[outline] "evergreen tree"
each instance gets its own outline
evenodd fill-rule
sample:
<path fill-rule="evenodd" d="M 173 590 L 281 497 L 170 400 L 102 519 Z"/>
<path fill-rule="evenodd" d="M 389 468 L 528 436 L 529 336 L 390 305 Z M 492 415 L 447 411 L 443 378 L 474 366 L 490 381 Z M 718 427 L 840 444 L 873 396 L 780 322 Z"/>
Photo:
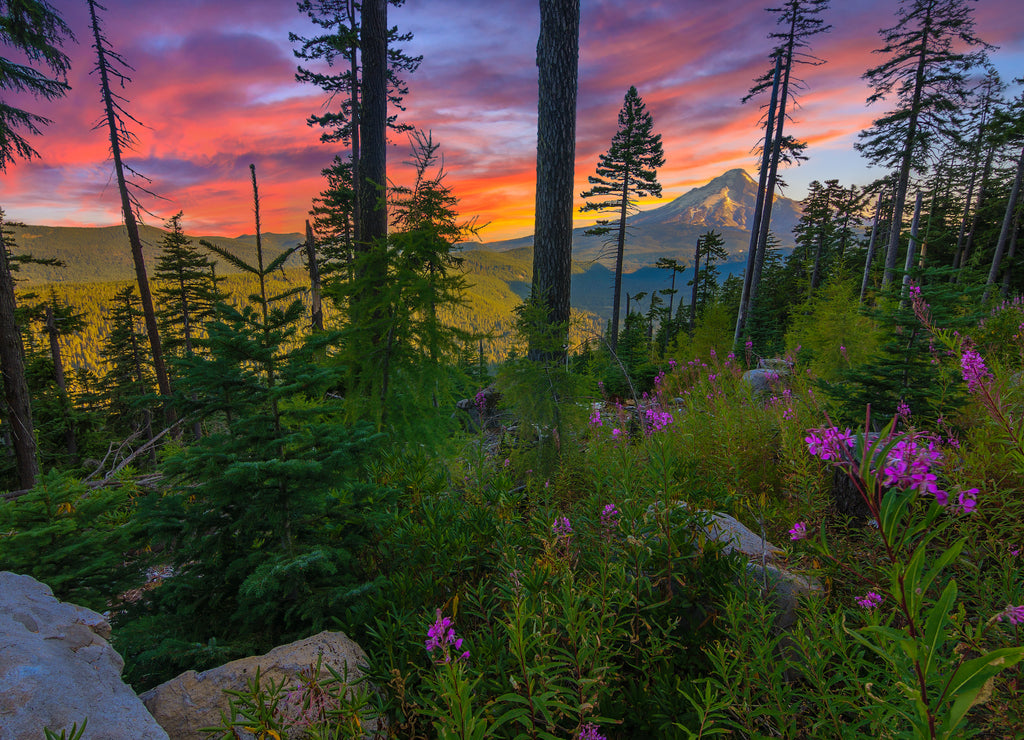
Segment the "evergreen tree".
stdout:
<path fill-rule="evenodd" d="M 653 134 L 653 118 L 633 85 L 625 95 L 624 104 L 618 115 L 618 129 L 613 137 L 608 151 L 599 157 L 596 175 L 587 177 L 592 188 L 580 195 L 590 200 L 579 210 L 583 212 L 598 211 L 613 211 L 618 214 L 614 226 L 609 226 L 610 220 L 600 220 L 598 226 L 587 231 L 591 235 L 613 234 L 616 259 L 615 264 L 610 344 L 613 353 L 617 345 L 623 259 L 628 216 L 637 210 L 636 200 L 643 197 L 660 197 L 663 189 L 657 179 L 656 169 L 665 163 L 660 134 Z"/>
<path fill-rule="evenodd" d="M 691 327 L 695 326 L 697 318 L 716 300 L 719 290 L 719 272 L 718 264 L 728 259 L 728 255 L 724 248 L 724 241 L 721 235 L 713 230 L 709 230 L 698 238 L 696 253 L 696 263 L 704 267 L 699 270 L 695 269 L 695 277 L 686 284 L 692 288 L 691 299 L 691 314 L 690 321 Z"/>
<path fill-rule="evenodd" d="M 112 427 L 118 433 L 123 434 L 144 430 L 148 440 L 152 438 L 152 420 L 147 404 L 154 387 L 150 363 L 145 351 L 146 335 L 137 329 L 142 313 L 138 306 L 134 287 L 129 285 L 117 291 L 106 318 L 109 329 L 108 341 L 100 354 L 108 366 L 100 384 Z"/>
<path fill-rule="evenodd" d="M 72 32 L 54 8 L 44 0 L 4 0 L 0 5 L 0 46 L 11 48 L 26 64 L 0 55 L 0 91 L 8 90 L 50 100 L 63 96 L 69 88 L 65 79 L 70 66 L 69 59 L 60 49 L 64 42 L 74 38 Z M 20 335 L 15 319 L 16 302 L 9 258 L 9 245 L 2 212 L 0 210 L 0 368 L 20 484 L 24 489 L 32 486 L 38 473 L 35 438 Z M 48 119 L 0 100 L 0 173 L 5 173 L 8 165 L 19 159 L 30 159 L 38 154 L 25 135 L 38 135 Z"/>
<path fill-rule="evenodd" d="M 155 309 L 149 284 L 138 226 L 137 212 L 142 208 L 130 185 L 129 176 L 139 174 L 123 162 L 123 152 L 133 147 L 137 139 L 129 128 L 126 120 L 139 123 L 123 106 L 128 101 L 122 96 L 112 91 L 112 81 L 123 86 L 132 80 L 126 73 L 132 69 L 122 57 L 112 49 L 102 32 L 97 12 L 106 9 L 95 0 L 88 0 L 91 26 L 97 59 L 94 70 L 99 74 L 101 95 L 104 111 L 99 127 L 106 127 L 109 135 L 111 156 L 120 194 L 121 210 L 129 240 L 157 384 L 161 395 L 169 398 L 171 391 L 162 350 Z"/>
<path fill-rule="evenodd" d="M 873 122 L 872 127 L 862 132 L 856 147 L 873 164 L 896 170 L 894 209 L 886 257 L 883 285 L 888 285 L 894 277 L 911 171 L 924 171 L 927 156 L 948 132 L 959 130 L 957 112 L 965 105 L 967 96 L 966 76 L 970 69 L 984 60 L 985 45 L 975 34 L 971 2 L 967 0 L 901 0 L 897 24 L 880 32 L 884 45 L 878 52 L 888 57 L 883 63 L 867 71 L 864 77 L 875 90 L 868 99 L 869 104 L 894 96 L 895 109 Z"/>
<path fill-rule="evenodd" d="M 380 425 L 386 421 L 404 428 L 415 423 L 417 415 L 432 416 L 440 401 L 438 396 L 448 393 L 444 362 L 455 361 L 463 344 L 473 336 L 448 324 L 444 316 L 463 303 L 467 282 L 460 269 L 463 259 L 456 254 L 456 244 L 474 233 L 473 224 L 458 223 L 456 196 L 444 182 L 446 174 L 439 165 L 438 146 L 429 134 L 413 135 L 413 162 L 416 174 L 413 187 L 395 187 L 392 208 L 395 220 L 383 256 L 367 255 L 361 259 L 382 259 L 384 283 L 377 291 L 377 303 L 363 305 L 373 321 L 355 321 L 350 315 L 344 327 L 338 359 L 348 367 L 346 389 L 354 405 L 357 399 L 368 404 L 357 416 L 372 416 Z M 336 285 L 330 294 L 344 305 L 365 292 L 365 278 L 357 278 L 353 282 Z M 400 378 L 401 398 L 396 396 L 395 383 Z M 357 260 L 355 272 L 365 274 Z M 375 337 L 384 337 L 382 342 L 374 343 Z"/>
<path fill-rule="evenodd" d="M 7 90 L 49 100 L 61 97 L 70 89 L 66 81 L 71 61 L 59 48 L 67 41 L 74 40 L 73 33 L 56 10 L 46 0 L 3 0 L 0 4 L 0 46 L 12 48 L 27 64 L 0 56 L 0 90 Z M 51 122 L 46 118 L 6 103 L 0 103 L 0 173 L 5 172 L 8 164 L 14 164 L 17 159 L 30 159 L 39 155 L 21 131 L 31 135 L 39 135 L 42 127 Z"/>
<path fill-rule="evenodd" d="M 158 316 L 164 349 L 169 357 L 191 356 L 195 349 L 195 341 L 201 329 L 202 323 L 213 315 L 216 303 L 224 301 L 227 295 L 219 291 L 211 278 L 212 262 L 184 235 L 181 224 L 182 216 L 180 212 L 166 222 L 167 233 L 163 239 L 155 271 L 157 285 L 155 293 L 160 305 Z"/>
<path fill-rule="evenodd" d="M 567 344 L 570 313 L 573 185 L 574 180 L 580 13 L 580 0 L 540 0 L 540 29 L 537 50 L 538 82 L 539 91 L 534 243 L 530 309 L 519 317 L 530 319 L 526 323 L 530 359 L 561 364 Z"/>
<path fill-rule="evenodd" d="M 789 269 L 804 273 L 807 287 L 803 292 L 808 294 L 818 289 L 830 269 L 841 261 L 848 247 L 852 245 L 855 229 L 860 223 L 859 209 L 861 200 L 855 188 L 848 189 L 841 187 L 838 180 L 828 180 L 824 185 L 816 180 L 810 184 L 807 198 L 802 202 L 802 215 L 794 231 L 796 246 L 787 261 Z"/>
<path fill-rule="evenodd" d="M 744 102 L 770 88 L 772 92 L 772 100 L 769 106 L 765 139 L 763 143 L 762 170 L 767 166 L 767 173 L 762 172 L 763 192 L 760 182 L 758 200 L 761 206 L 752 223 L 752 235 L 755 230 L 758 237 L 751 239 L 751 252 L 748 256 L 748 270 L 737 316 L 736 339 L 740 336 L 749 307 L 756 301 L 766 251 L 776 186 L 782 184 L 779 175 L 779 165 L 801 159 L 807 144 L 783 133 L 792 100 L 795 104 L 796 93 L 806 85 L 797 75 L 797 65 L 819 66 L 824 61 L 808 53 L 810 38 L 831 29 L 819 16 L 828 8 L 829 0 L 787 0 L 781 7 L 769 8 L 769 12 L 777 14 L 777 22 L 784 30 L 771 33 L 768 38 L 779 40 L 769 57 L 774 61 L 768 71 L 755 81 Z"/>
<path fill-rule="evenodd" d="M 341 142 L 349 147 L 349 157 L 336 156 L 333 166 L 323 171 L 329 186 L 322 194 L 323 206 L 333 207 L 339 196 L 338 188 L 344 183 L 348 193 L 344 198 L 343 208 L 333 217 L 336 222 L 346 217 L 352 218 L 345 228 L 351 242 L 356 241 L 359 200 L 359 180 L 351 175 L 358 169 L 361 156 L 360 133 L 362 82 L 360 71 L 362 36 L 360 23 L 362 3 L 352 0 L 301 0 L 297 8 L 324 32 L 309 38 L 289 34 L 290 41 L 301 45 L 294 53 L 300 60 L 323 63 L 332 70 L 345 64 L 344 70 L 335 74 L 299 66 L 296 81 L 317 85 L 327 94 L 329 103 L 338 102 L 338 108 L 309 116 L 308 125 L 322 128 L 321 139 L 324 143 Z M 394 110 L 403 111 L 403 98 L 409 91 L 403 76 L 415 72 L 423 58 L 406 55 L 397 45 L 411 40 L 411 34 L 399 34 L 396 28 L 386 30 L 387 56 L 387 101 Z M 396 113 L 386 117 L 386 126 L 396 131 L 408 131 L 411 127 L 407 124 L 399 124 Z M 387 0 L 390 5 L 401 6 L 405 0 Z"/>

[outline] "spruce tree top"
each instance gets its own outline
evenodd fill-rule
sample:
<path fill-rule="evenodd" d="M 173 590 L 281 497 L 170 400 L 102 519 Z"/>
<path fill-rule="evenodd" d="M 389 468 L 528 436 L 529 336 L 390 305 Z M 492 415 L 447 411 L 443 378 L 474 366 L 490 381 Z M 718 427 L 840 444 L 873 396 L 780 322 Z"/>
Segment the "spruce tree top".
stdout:
<path fill-rule="evenodd" d="M 625 96 L 623 106 L 618 115 L 618 129 L 607 152 L 600 155 L 596 175 L 589 176 L 588 180 L 593 187 L 582 195 L 583 198 L 614 196 L 609 200 L 587 203 L 580 211 L 601 211 L 620 207 L 623 197 L 662 196 L 662 187 L 656 178 L 656 169 L 664 164 L 665 160 L 660 134 L 653 134 L 653 120 L 635 86 L 631 86 Z M 628 193 L 623 193 L 624 186 L 628 188 Z"/>

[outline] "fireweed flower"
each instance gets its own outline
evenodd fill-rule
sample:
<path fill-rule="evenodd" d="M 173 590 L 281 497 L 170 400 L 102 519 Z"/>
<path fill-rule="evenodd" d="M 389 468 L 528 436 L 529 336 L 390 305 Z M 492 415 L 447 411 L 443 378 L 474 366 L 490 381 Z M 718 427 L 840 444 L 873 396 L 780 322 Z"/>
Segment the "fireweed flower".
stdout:
<path fill-rule="evenodd" d="M 1024 624 L 1024 605 L 1018 606 L 1011 606 L 999 614 L 995 617 L 997 621 L 1007 621 L 1015 625 L 1020 625 Z"/>
<path fill-rule="evenodd" d="M 970 513 L 977 507 L 977 496 L 979 492 L 978 488 L 973 488 L 966 491 L 961 491 L 958 496 L 958 500 L 959 508 L 965 513 Z"/>
<path fill-rule="evenodd" d="M 861 607 L 867 609 L 872 609 L 880 605 L 884 600 L 881 595 L 870 590 L 864 597 L 856 599 L 856 603 Z"/>
<path fill-rule="evenodd" d="M 600 413 L 600 409 L 596 403 L 590 417 L 589 422 L 592 427 L 602 427 L 602 421 Z"/>
<path fill-rule="evenodd" d="M 476 394 L 475 399 L 475 405 L 479 414 L 482 416 L 486 413 L 487 400 L 483 390 L 481 390 Z"/>
<path fill-rule="evenodd" d="M 620 438 L 622 433 L 620 429 L 616 428 L 613 428 L 612 433 L 612 437 L 615 441 L 616 440 Z"/>
<path fill-rule="evenodd" d="M 572 528 L 569 518 L 562 516 L 564 517 L 557 517 L 551 527 L 552 533 L 559 537 L 567 537 L 572 534 Z"/>
<path fill-rule="evenodd" d="M 576 740 L 607 740 L 606 736 L 605 736 L 599 732 L 599 726 L 593 723 L 589 723 L 582 726 L 581 730 L 577 736 Z"/>
<path fill-rule="evenodd" d="M 466 661 L 469 657 L 469 650 L 462 651 L 463 639 L 457 636 L 452 626 L 452 620 L 448 617 L 442 617 L 441 609 L 436 609 L 436 622 L 428 630 L 428 635 L 425 645 L 427 652 L 432 654 L 434 650 L 440 650 L 440 656 L 434 659 L 438 663 L 450 663 L 454 657 Z"/>
<path fill-rule="evenodd" d="M 807 538 L 807 530 L 806 523 L 802 522 L 797 522 L 788 532 L 792 541 L 798 541 Z"/>
<path fill-rule="evenodd" d="M 648 425 L 649 432 L 660 431 L 673 422 L 673 417 L 670 413 L 650 408 L 645 411 L 645 415 Z"/>
<path fill-rule="evenodd" d="M 970 392 L 976 392 L 982 389 L 984 385 L 984 381 L 991 377 L 991 373 L 987 369 L 983 359 L 977 351 L 969 349 L 963 352 L 961 359 L 961 367 L 963 379 L 967 385 Z"/>
<path fill-rule="evenodd" d="M 604 530 L 606 535 L 610 535 L 611 531 L 618 527 L 619 521 L 619 511 L 614 503 L 610 503 L 605 505 L 600 516 L 601 525 Z"/>
<path fill-rule="evenodd" d="M 842 432 L 836 427 L 816 429 L 808 429 L 808 436 L 804 438 L 811 454 L 825 461 L 846 459 L 846 450 L 853 448 L 856 443 L 855 437 L 849 428 Z"/>

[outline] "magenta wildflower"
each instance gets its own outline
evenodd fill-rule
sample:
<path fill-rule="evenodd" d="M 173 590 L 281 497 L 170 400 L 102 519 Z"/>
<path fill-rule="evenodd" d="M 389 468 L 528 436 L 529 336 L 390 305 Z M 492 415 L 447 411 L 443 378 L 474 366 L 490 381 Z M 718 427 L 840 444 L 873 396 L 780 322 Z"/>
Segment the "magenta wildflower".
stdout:
<path fill-rule="evenodd" d="M 677 363 L 674 359 L 670 359 L 668 363 L 670 368 L 670 369 L 674 369 L 677 365 Z"/>
<path fill-rule="evenodd" d="M 614 503 L 610 503 L 605 505 L 600 516 L 601 525 L 607 536 L 614 529 L 618 527 L 619 521 L 619 511 Z"/>
<path fill-rule="evenodd" d="M 965 513 L 970 513 L 977 507 L 977 496 L 980 490 L 976 488 L 972 488 L 965 491 L 960 491 L 958 498 L 958 502 L 961 510 Z"/>
<path fill-rule="evenodd" d="M 967 385 L 970 392 L 976 392 L 982 389 L 985 380 L 991 376 L 985 365 L 984 360 L 978 352 L 969 348 L 963 352 L 961 359 L 961 368 L 963 378 Z"/>
<path fill-rule="evenodd" d="M 1020 548 L 1010 549 L 1009 554 L 1014 557 L 1018 557 L 1021 553 L 1021 549 Z"/>
<path fill-rule="evenodd" d="M 787 408 L 783 411 L 782 418 L 785 420 L 792 420 L 795 416 L 795 411 L 791 408 Z"/>
<path fill-rule="evenodd" d="M 589 723 L 582 726 L 581 730 L 577 736 L 576 740 L 607 740 L 606 736 L 605 736 L 599 732 L 599 726 L 593 723 Z"/>
<path fill-rule="evenodd" d="M 486 413 L 487 400 L 483 389 L 476 394 L 475 399 L 475 405 L 479 414 L 482 416 Z"/>
<path fill-rule="evenodd" d="M 660 431 L 673 422 L 673 417 L 671 413 L 658 410 L 649 407 L 645 412 L 645 417 L 648 423 L 649 431 Z"/>
<path fill-rule="evenodd" d="M 599 427 L 603 426 L 600 412 L 600 408 L 599 404 L 594 404 L 594 408 L 590 417 L 589 422 L 592 427 Z"/>
<path fill-rule="evenodd" d="M 552 525 L 551 530 L 554 535 L 561 537 L 571 535 L 573 530 L 569 518 L 562 516 L 564 517 L 557 517 Z"/>
<path fill-rule="evenodd" d="M 455 652 L 458 659 L 467 660 L 469 656 L 469 650 L 462 651 L 464 639 L 457 636 L 452 626 L 452 620 L 448 617 L 442 617 L 441 609 L 436 609 L 436 622 L 428 630 L 428 637 L 425 643 L 427 652 L 431 653 L 435 650 L 441 650 L 441 656 L 435 659 L 437 663 L 450 663 Z"/>
<path fill-rule="evenodd" d="M 619 439 L 622 433 L 620 429 L 616 428 L 612 428 L 612 438 L 616 440 Z"/>
<path fill-rule="evenodd" d="M 897 406 L 895 415 L 905 420 L 909 419 L 911 415 L 911 411 L 909 405 L 905 401 L 901 400 Z"/>
<path fill-rule="evenodd" d="M 861 607 L 867 609 L 872 609 L 880 605 L 884 600 L 881 595 L 870 590 L 864 597 L 856 599 L 856 603 Z"/>
<path fill-rule="evenodd" d="M 825 461 L 846 459 L 847 455 L 846 451 L 856 445 L 856 439 L 849 428 L 841 432 L 836 426 L 831 428 L 813 429 L 808 430 L 808 436 L 804 438 L 811 454 L 820 458 Z"/>
<path fill-rule="evenodd" d="M 807 530 L 806 523 L 802 522 L 797 522 L 788 532 L 792 541 L 798 541 L 807 538 Z"/>
<path fill-rule="evenodd" d="M 995 616 L 998 621 L 1008 621 L 1012 624 L 1016 625 L 1020 625 L 1024 624 L 1024 605 L 1018 606 L 1010 606 L 1002 612 Z"/>

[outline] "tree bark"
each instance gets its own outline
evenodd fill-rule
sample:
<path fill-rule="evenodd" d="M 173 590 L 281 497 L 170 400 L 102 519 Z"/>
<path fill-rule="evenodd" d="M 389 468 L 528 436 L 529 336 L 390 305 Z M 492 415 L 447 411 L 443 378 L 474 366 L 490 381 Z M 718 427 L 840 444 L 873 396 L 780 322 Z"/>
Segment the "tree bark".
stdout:
<path fill-rule="evenodd" d="M 532 294 L 535 301 L 546 309 L 547 326 L 555 329 L 562 345 L 567 344 L 570 308 L 572 233 L 580 11 L 580 0 L 540 0 L 540 31 L 537 49 L 539 99 L 538 104 L 537 171 Z M 552 346 L 560 342 L 550 336 L 542 340 L 540 331 L 530 331 L 530 359 L 558 361 L 565 352 Z"/>
<path fill-rule="evenodd" d="M 61 411 L 65 427 L 64 437 L 68 455 L 73 460 L 77 460 L 77 441 L 71 417 L 71 409 L 67 392 L 63 361 L 58 332 L 52 305 L 47 304 L 45 311 L 46 329 L 49 341 L 54 372 L 54 380 L 57 387 L 60 399 Z"/>
<path fill-rule="evenodd" d="M 734 335 L 734 344 L 738 344 L 744 330 L 750 309 L 750 295 L 759 238 L 761 220 L 763 216 L 768 173 L 773 149 L 772 140 L 778 96 L 778 90 L 781 73 L 781 54 L 776 60 L 772 91 L 765 129 L 765 138 L 762 150 L 762 158 L 754 213 L 750 226 L 751 232 L 749 242 L 746 270 L 744 274 L 744 282 Z"/>
<path fill-rule="evenodd" d="M 867 251 L 864 273 L 860 293 L 860 301 L 863 302 L 868 283 L 871 265 L 873 261 L 876 245 L 876 241 L 882 206 L 883 195 L 881 192 L 878 197 Z"/>
<path fill-rule="evenodd" d="M 988 276 L 987 285 L 983 300 L 987 302 L 991 292 L 992 286 L 996 280 L 1000 266 L 1009 238 L 1020 190 L 1022 177 L 1024 173 L 1024 149 L 1023 147 L 1018 160 L 1015 177 L 1009 198 L 995 252 Z"/>
<path fill-rule="evenodd" d="M 311 322 L 314 332 L 320 332 L 324 331 L 321 295 L 321 283 L 314 237 L 311 223 L 307 219 L 305 223 L 306 231 L 306 240 L 307 258 L 311 289 Z"/>
<path fill-rule="evenodd" d="M 689 327 L 691 334 L 695 328 L 697 297 L 697 293 L 699 285 L 700 273 L 699 267 L 700 259 L 700 239 L 698 236 L 695 254 L 695 260 L 693 289 L 691 295 L 691 301 L 689 319 Z"/>
<path fill-rule="evenodd" d="M 13 279 L 10 270 L 7 248 L 0 237 L 0 365 L 15 457 L 19 484 L 22 489 L 33 488 L 39 470 L 30 399 L 25 374 L 22 339 L 15 321 L 16 304 Z M 0 234 L 3 227 L 2 217 L 0 217 Z"/>
<path fill-rule="evenodd" d="M 611 324 L 610 348 L 613 353 L 617 351 L 617 341 L 619 330 L 620 308 L 620 297 L 622 285 L 622 274 L 624 254 L 624 247 L 626 228 L 626 220 L 628 213 L 629 171 L 624 176 L 616 249 L 616 260 L 614 278 L 613 310 Z M 627 300 L 627 316 L 630 314 Z"/>
<path fill-rule="evenodd" d="M 359 119 L 360 134 L 358 168 L 359 218 L 357 250 L 362 252 L 373 251 L 387 235 L 387 212 L 384 201 L 386 182 L 387 68 L 387 0 L 364 0 L 361 9 L 361 40 L 363 67 L 362 90 L 363 97 L 361 115 Z"/>

